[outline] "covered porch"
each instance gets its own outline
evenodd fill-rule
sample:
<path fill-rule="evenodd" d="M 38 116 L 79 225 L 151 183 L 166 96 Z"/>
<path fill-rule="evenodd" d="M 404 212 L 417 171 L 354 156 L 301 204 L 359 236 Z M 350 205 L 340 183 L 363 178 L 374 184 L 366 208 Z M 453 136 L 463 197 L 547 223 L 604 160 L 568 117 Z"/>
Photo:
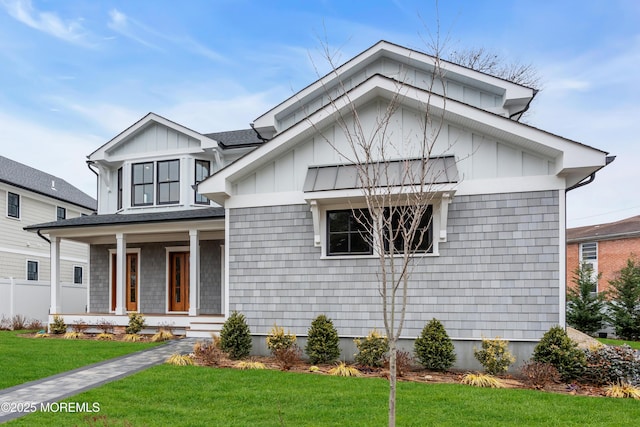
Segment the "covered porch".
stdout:
<path fill-rule="evenodd" d="M 223 208 L 204 208 L 181 211 L 167 211 L 133 214 L 92 215 L 28 227 L 49 236 L 51 261 L 51 296 L 49 318 L 51 324 L 54 315 L 61 315 L 68 326 L 81 321 L 93 327 L 105 322 L 121 327 L 128 324 L 128 312 L 143 313 L 150 333 L 163 326 L 174 329 L 174 333 L 190 336 L 208 336 L 219 331 L 227 313 L 225 272 L 224 213 Z M 90 255 L 89 280 L 85 313 L 64 313 L 61 308 L 60 259 L 60 242 L 66 239 L 89 244 Z"/>

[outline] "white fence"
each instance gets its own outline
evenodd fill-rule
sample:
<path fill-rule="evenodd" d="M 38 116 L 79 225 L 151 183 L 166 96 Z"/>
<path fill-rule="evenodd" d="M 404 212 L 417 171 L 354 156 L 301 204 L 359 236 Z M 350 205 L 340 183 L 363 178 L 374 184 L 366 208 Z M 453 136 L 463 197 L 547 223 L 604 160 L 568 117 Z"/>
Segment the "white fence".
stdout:
<path fill-rule="evenodd" d="M 50 304 L 50 286 L 48 281 L 32 281 L 9 279 L 0 279 L 0 317 L 12 317 L 15 315 L 23 315 L 30 319 L 35 319 L 47 324 Z M 63 313 L 85 313 L 87 302 L 87 286 L 67 284 L 62 284 L 62 289 L 61 308 Z"/>

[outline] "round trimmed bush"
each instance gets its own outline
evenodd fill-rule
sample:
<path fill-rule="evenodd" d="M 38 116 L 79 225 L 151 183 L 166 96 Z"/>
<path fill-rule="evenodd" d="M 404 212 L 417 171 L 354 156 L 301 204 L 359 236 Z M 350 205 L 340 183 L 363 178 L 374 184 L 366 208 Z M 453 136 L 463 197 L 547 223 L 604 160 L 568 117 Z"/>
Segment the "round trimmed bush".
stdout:
<path fill-rule="evenodd" d="M 252 346 L 252 341 L 249 327 L 243 314 L 234 311 L 224 324 L 220 333 L 220 348 L 229 355 L 230 358 L 235 359 L 239 359 L 247 356 L 250 354 Z"/>
<path fill-rule="evenodd" d="M 578 348 L 576 343 L 569 338 L 564 329 L 559 326 L 555 326 L 545 333 L 541 340 L 535 348 L 532 359 L 538 362 L 548 363 L 554 366 L 558 371 L 563 381 L 569 381 L 581 377 L 585 371 L 586 363 L 585 353 Z"/>
<path fill-rule="evenodd" d="M 308 334 L 307 342 L 305 347 L 305 351 L 309 358 L 311 363 L 315 364 L 320 363 L 330 363 L 335 361 L 340 356 L 339 341 L 338 333 L 331 320 L 323 314 L 316 317 L 312 322 Z"/>

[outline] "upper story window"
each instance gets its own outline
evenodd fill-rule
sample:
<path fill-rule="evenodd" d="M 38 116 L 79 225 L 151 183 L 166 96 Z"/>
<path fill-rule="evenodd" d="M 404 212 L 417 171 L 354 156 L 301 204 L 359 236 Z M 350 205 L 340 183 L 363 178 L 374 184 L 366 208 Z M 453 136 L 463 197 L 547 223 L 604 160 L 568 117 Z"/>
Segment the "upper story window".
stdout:
<path fill-rule="evenodd" d="M 205 179 L 210 175 L 210 162 L 206 160 L 195 160 L 195 184 L 198 184 Z M 209 204 L 209 199 L 195 191 L 195 203 L 200 204 Z"/>
<path fill-rule="evenodd" d="M 117 209 L 119 210 L 123 208 L 123 169 L 121 166 L 117 171 Z"/>
<path fill-rule="evenodd" d="M 413 214 L 411 210 L 403 207 L 385 209 L 385 220 L 390 227 L 386 227 L 385 234 L 385 251 L 395 253 L 404 253 L 404 247 L 405 235 L 409 234 L 413 235 L 412 242 L 409 248 L 410 252 L 433 253 L 433 247 L 432 206 L 428 205 L 425 210 L 417 225 L 415 232 L 410 231 L 412 226 Z M 390 245 L 393 241 L 393 246 Z"/>
<path fill-rule="evenodd" d="M 27 280 L 34 281 L 40 280 L 39 279 L 39 265 L 38 261 L 34 261 L 28 260 L 27 263 Z"/>
<path fill-rule="evenodd" d="M 56 216 L 57 220 L 62 220 L 66 219 L 66 209 L 62 207 L 57 207 L 56 212 Z"/>
<path fill-rule="evenodd" d="M 597 242 L 590 242 L 586 243 L 581 243 L 581 261 L 585 262 L 592 261 L 597 261 L 598 257 L 597 250 Z"/>
<path fill-rule="evenodd" d="M 370 217 L 369 212 L 365 209 L 358 210 L 346 209 L 348 210 L 327 211 L 327 234 L 328 236 L 327 255 L 368 255 L 373 253 L 371 244 L 372 238 L 372 234 L 367 225 L 370 221 Z"/>
<path fill-rule="evenodd" d="M 179 203 L 180 199 L 180 167 L 179 160 L 171 160 L 167 161 L 161 161 L 157 162 L 158 192 L 158 204 L 168 204 Z"/>
<path fill-rule="evenodd" d="M 14 218 L 20 218 L 20 196 L 14 193 L 8 192 L 7 197 L 7 216 Z"/>
<path fill-rule="evenodd" d="M 138 206 L 153 205 L 154 201 L 154 183 L 153 162 L 147 162 L 143 163 L 132 164 L 132 206 Z"/>

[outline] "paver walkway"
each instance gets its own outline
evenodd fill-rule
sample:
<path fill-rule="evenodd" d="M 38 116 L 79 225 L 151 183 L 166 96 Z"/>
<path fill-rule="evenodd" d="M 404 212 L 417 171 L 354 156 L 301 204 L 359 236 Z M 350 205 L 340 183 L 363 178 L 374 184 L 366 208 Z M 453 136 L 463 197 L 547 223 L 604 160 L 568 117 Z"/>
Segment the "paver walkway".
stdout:
<path fill-rule="evenodd" d="M 56 402 L 95 387 L 130 375 L 155 365 L 161 364 L 171 355 L 175 353 L 185 354 L 191 352 L 196 341 L 194 338 L 179 339 L 160 346 L 94 364 L 45 378 L 0 390 L 0 423 L 26 415 L 35 408 L 39 409 L 41 404 Z M 26 406 L 26 412 L 22 412 Z"/>

